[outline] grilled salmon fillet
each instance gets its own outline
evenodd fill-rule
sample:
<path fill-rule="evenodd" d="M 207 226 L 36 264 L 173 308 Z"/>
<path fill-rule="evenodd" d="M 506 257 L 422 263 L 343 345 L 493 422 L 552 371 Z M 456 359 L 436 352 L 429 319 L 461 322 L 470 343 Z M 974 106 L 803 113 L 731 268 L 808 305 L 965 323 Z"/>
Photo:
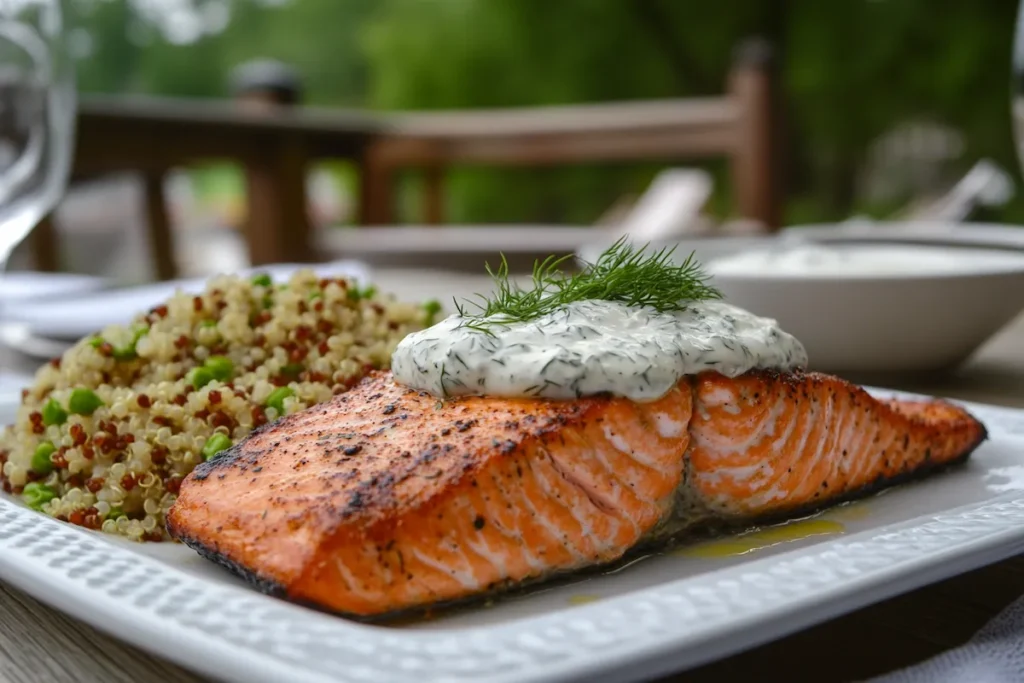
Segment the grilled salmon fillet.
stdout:
<path fill-rule="evenodd" d="M 167 520 L 171 535 L 275 594 L 351 615 L 375 616 L 471 597 L 494 589 L 615 561 L 642 544 L 661 541 L 707 519 L 753 520 L 823 506 L 967 457 L 985 437 L 984 427 L 963 409 L 943 402 L 882 402 L 844 381 L 823 375 L 753 372 L 733 380 L 712 372 L 687 379 L 657 401 L 641 403 L 607 396 L 568 401 L 466 397 L 446 401 L 396 385 L 388 373 L 373 373 L 348 393 L 259 429 L 187 476 Z"/>

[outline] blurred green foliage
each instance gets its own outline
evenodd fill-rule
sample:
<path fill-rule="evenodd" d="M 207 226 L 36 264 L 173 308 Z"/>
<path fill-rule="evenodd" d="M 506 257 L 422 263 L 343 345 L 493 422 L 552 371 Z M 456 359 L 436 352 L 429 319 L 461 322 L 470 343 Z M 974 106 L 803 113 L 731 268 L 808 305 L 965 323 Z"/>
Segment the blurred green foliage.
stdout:
<path fill-rule="evenodd" d="M 226 26 L 185 44 L 175 44 L 157 19 L 135 10 L 131 0 L 77 0 L 79 25 L 89 34 L 91 48 L 80 62 L 80 84 L 87 91 L 214 97 L 226 95 L 229 70 L 251 58 L 276 58 L 295 66 L 303 76 L 309 104 L 382 109 L 429 109 L 551 104 L 715 94 L 723 92 L 734 47 L 747 36 L 764 36 L 778 48 L 787 125 L 785 181 L 789 222 L 843 218 L 852 211 L 875 213 L 890 208 L 865 205 L 856 182 L 871 142 L 900 121 L 921 120 L 949 125 L 962 133 L 967 145 L 951 171 L 963 170 L 984 156 L 1019 174 L 1009 121 L 1009 66 L 1017 0 L 976 0 L 970 3 L 933 0 L 715 0 L 395 0 L 192 0 L 199 12 L 229 11 Z M 640 192 L 660 165 L 638 165 L 535 170 L 457 169 L 448 185 L 449 218 L 456 221 L 593 221 L 622 194 Z M 712 163 L 721 191 L 715 206 L 728 206 L 727 167 Z M 1024 220 L 1024 197 L 992 218 Z"/>

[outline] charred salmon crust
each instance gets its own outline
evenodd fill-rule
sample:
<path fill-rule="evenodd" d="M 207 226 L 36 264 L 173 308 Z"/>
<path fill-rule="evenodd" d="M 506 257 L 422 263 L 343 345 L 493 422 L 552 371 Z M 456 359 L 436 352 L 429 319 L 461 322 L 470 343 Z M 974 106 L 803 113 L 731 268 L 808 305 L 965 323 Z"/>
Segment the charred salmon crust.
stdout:
<path fill-rule="evenodd" d="M 287 597 L 287 593 L 282 585 L 270 579 L 263 578 L 257 573 L 244 566 L 237 563 L 218 551 L 216 544 L 209 546 L 185 534 L 179 534 L 177 539 L 195 551 L 202 557 L 222 567 L 231 573 L 239 577 L 264 594 L 282 598 Z"/>
<path fill-rule="evenodd" d="M 688 442 L 690 387 L 676 388 L 660 401 L 641 405 L 622 399 L 596 398 L 576 401 L 502 400 L 474 397 L 446 402 L 396 386 L 389 375 L 376 374 L 327 404 L 289 416 L 239 443 L 187 477 L 168 520 L 168 532 L 251 570 L 259 579 L 283 585 L 290 599 L 317 603 L 343 612 L 373 614 L 463 597 L 506 581 L 519 581 L 614 560 L 632 546 L 670 510 L 682 478 L 681 460 Z"/>
<path fill-rule="evenodd" d="M 397 386 L 387 373 L 376 373 L 334 400 L 269 424 L 191 473 L 167 517 L 170 534 L 273 595 L 366 620 L 448 604 L 610 565 L 714 525 L 734 528 L 820 509 L 964 461 L 985 437 L 984 427 L 963 409 L 943 401 L 878 401 L 859 388 L 826 375 L 754 372 L 731 380 L 711 372 L 686 380 L 658 401 L 643 404 L 606 396 L 570 401 L 469 397 L 444 401 Z"/>

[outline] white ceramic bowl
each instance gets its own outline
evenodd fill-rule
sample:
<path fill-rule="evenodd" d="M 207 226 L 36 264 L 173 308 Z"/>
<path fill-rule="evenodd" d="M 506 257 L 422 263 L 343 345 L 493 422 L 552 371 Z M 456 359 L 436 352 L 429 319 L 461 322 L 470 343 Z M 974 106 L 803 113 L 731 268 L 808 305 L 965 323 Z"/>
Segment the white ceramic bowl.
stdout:
<path fill-rule="evenodd" d="M 831 271 L 797 275 L 780 272 L 722 272 L 711 278 L 729 302 L 760 315 L 777 319 L 782 327 L 800 339 L 807 349 L 812 369 L 837 373 L 911 373 L 948 370 L 962 363 L 987 340 L 1024 310 L 1024 249 L 977 245 L 966 232 L 954 239 L 948 233 L 931 240 L 919 236 L 903 241 L 898 235 L 880 236 L 828 235 L 818 232 L 808 241 L 839 250 L 869 246 L 904 250 L 921 248 L 941 257 L 953 256 L 945 264 L 911 259 L 905 271 L 879 268 L 879 272 L 854 274 L 838 268 Z M 784 238 L 714 238 L 669 242 L 651 246 L 676 246 L 676 256 L 683 259 L 691 252 L 713 271 L 715 260 L 743 252 L 780 247 Z M 581 258 L 592 262 L 606 245 L 598 243 L 578 252 Z"/>

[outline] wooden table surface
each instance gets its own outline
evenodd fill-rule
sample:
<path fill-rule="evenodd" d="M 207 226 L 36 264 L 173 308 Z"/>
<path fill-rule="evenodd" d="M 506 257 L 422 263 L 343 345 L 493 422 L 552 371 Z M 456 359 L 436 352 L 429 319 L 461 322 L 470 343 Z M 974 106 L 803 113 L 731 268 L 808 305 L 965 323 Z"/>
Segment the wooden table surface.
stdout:
<path fill-rule="evenodd" d="M 962 643 L 1004 607 L 1024 593 L 1024 558 L 1018 557 L 888 600 L 732 657 L 663 680 L 679 683 L 704 683 L 723 681 L 774 681 L 827 683 L 860 680 L 918 662 Z M 109 637 L 90 626 L 60 614 L 19 591 L 0 583 L 0 683 L 126 683 L 142 681 L 195 682 L 208 680 Z M 1015 407 L 1024 407 L 1024 315 L 994 339 L 960 371 L 950 376 L 916 380 L 872 378 L 879 385 Z M 403 298 L 418 299 L 478 285 L 479 279 L 380 270 L 375 278 L 383 291 L 393 291 Z"/>

